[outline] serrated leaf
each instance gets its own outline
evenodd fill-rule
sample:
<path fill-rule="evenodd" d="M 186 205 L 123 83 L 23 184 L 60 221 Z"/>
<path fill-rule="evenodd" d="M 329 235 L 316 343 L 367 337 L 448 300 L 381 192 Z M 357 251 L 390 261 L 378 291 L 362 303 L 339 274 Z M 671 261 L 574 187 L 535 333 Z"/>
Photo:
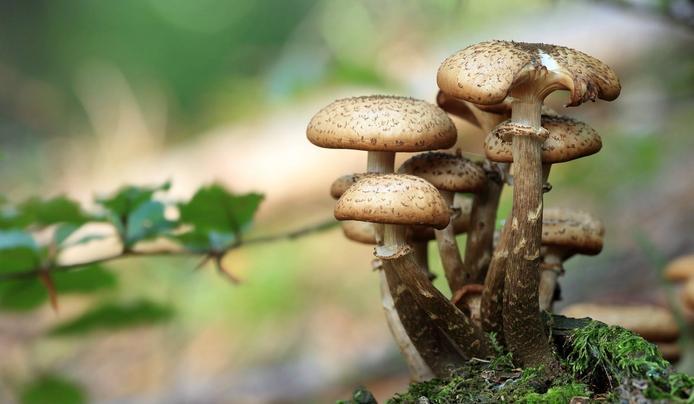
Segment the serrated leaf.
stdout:
<path fill-rule="evenodd" d="M 145 325 L 151 325 L 163 322 L 168 320 L 172 317 L 174 313 L 171 307 L 145 300 L 141 300 L 133 303 L 123 304 L 107 303 L 89 310 L 78 317 L 57 326 L 50 331 L 50 335 L 57 336 L 61 336 L 82 335 L 89 332 L 115 330 Z"/>
<path fill-rule="evenodd" d="M 161 185 L 152 187 L 126 186 L 120 189 L 112 197 L 98 198 L 97 202 L 117 216 L 122 217 L 126 217 L 136 209 L 143 203 L 151 200 L 154 194 L 159 191 L 166 191 L 171 187 L 168 181 Z"/>
<path fill-rule="evenodd" d="M 238 195 L 232 193 L 217 185 L 212 185 L 199 189 L 189 202 L 179 205 L 181 223 L 193 225 L 193 230 L 177 238 L 187 247 L 197 251 L 210 249 L 219 251 L 225 249 L 238 240 L 241 234 L 248 229 L 253 220 L 254 215 L 263 199 L 261 194 L 253 193 Z"/>
<path fill-rule="evenodd" d="M 87 402 L 86 395 L 78 385 L 58 375 L 50 374 L 45 374 L 21 388 L 21 404 L 81 404 Z"/>
<path fill-rule="evenodd" d="M 129 247 L 140 241 L 146 240 L 167 235 L 169 230 L 173 229 L 176 225 L 176 223 L 166 219 L 164 215 L 165 207 L 161 202 L 155 201 L 147 201 L 143 203 L 128 216 L 126 229 L 126 246 Z"/>

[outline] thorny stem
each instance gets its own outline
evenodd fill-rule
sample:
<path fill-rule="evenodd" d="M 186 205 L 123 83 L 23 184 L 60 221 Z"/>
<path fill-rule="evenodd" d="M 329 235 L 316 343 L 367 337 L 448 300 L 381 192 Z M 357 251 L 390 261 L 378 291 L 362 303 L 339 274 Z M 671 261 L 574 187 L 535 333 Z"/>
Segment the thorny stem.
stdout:
<path fill-rule="evenodd" d="M 446 227 L 442 230 L 434 229 L 435 235 L 443 269 L 450 288 L 453 292 L 464 286 L 468 282 L 468 277 L 463 268 L 463 263 L 457 243 L 452 219 Z M 454 193 L 447 191 L 439 191 L 446 202 L 449 209 L 453 206 Z"/>

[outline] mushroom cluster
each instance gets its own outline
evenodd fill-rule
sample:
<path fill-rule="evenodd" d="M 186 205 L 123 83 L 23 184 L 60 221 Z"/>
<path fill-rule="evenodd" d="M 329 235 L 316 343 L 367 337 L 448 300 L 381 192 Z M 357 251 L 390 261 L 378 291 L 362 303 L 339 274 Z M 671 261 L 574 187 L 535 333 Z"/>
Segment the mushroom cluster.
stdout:
<path fill-rule="evenodd" d="M 367 152 L 367 170 L 342 176 L 331 185 L 330 194 L 337 199 L 334 216 L 343 222 L 344 233 L 350 240 L 375 245 L 375 266 L 380 275 L 382 298 L 388 324 L 410 368 L 414 381 L 445 376 L 471 358 L 489 358 L 499 345 L 511 352 L 516 365 L 539 367 L 550 373 L 560 369 L 559 361 L 549 341 L 542 311 L 551 311 L 564 262 L 576 254 L 595 255 L 602 249 L 604 229 L 600 222 L 587 213 L 568 209 L 544 209 L 543 194 L 551 189 L 548 181 L 550 166 L 597 153 L 603 145 L 597 132 L 586 124 L 558 114 L 542 105 L 551 92 L 562 90 L 570 92 L 569 107 L 591 100 L 614 100 L 620 93 L 620 83 L 614 71 L 602 62 L 579 51 L 560 46 L 506 41 L 488 41 L 469 46 L 448 57 L 438 69 L 436 105 L 407 97 L 379 95 L 340 99 L 326 106 L 311 119 L 307 129 L 308 140 L 319 147 L 363 150 Z M 459 136 L 450 116 L 457 116 L 480 128 L 487 137 L 478 141 L 485 151 L 485 157 L 471 160 L 454 147 Z M 433 285 L 428 266 L 427 241 L 435 240 L 452 297 L 447 297 Z M 513 208 L 500 233 L 495 237 L 499 200 L 504 186 L 513 188 Z M 395 169 L 395 153 L 420 151 Z M 459 249 L 456 234 L 467 233 L 465 247 Z"/>

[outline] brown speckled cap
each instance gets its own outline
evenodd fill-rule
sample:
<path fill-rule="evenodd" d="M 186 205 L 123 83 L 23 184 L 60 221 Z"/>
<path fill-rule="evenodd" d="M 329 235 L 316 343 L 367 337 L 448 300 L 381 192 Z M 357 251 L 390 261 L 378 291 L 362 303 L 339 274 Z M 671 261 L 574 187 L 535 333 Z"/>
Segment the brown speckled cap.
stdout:
<path fill-rule="evenodd" d="M 457 193 L 454 200 L 454 207 L 461 213 L 451 218 L 455 234 L 461 234 L 467 232 L 470 227 L 470 218 L 472 207 L 472 199 L 463 197 Z M 435 234 L 432 227 L 422 226 L 410 226 L 408 236 L 415 241 L 430 241 L 435 239 Z"/>
<path fill-rule="evenodd" d="M 341 99 L 333 102 L 314 115 L 307 128 L 307 138 L 315 145 L 327 148 L 351 149 L 371 151 L 414 152 L 449 148 L 455 144 L 457 137 L 456 128 L 445 112 L 436 106 L 427 102 L 405 97 L 375 95 Z"/>
<path fill-rule="evenodd" d="M 526 82 L 540 72 L 548 72 L 546 78 L 547 92 L 560 89 L 568 90 L 571 94 L 570 105 L 575 106 L 589 100 L 601 99 L 610 100 L 616 99 L 622 89 L 615 72 L 603 62 L 584 53 L 567 47 L 537 43 L 528 43 L 496 40 L 471 45 L 457 52 L 444 60 L 438 71 L 437 82 L 440 89 L 449 95 L 478 104 L 488 105 L 502 103 L 516 85 Z"/>
<path fill-rule="evenodd" d="M 548 136 L 542 145 L 542 162 L 552 164 L 564 162 L 590 155 L 598 152 L 602 146 L 601 138 L 593 128 L 583 122 L 564 116 L 543 115 L 542 114 L 542 127 L 548 130 Z M 502 136 L 499 130 L 493 130 L 485 139 L 484 145 L 486 157 L 492 161 L 509 163 L 513 162 L 512 149 L 512 140 Z"/>
<path fill-rule="evenodd" d="M 376 229 L 372 223 L 348 220 L 341 222 L 341 227 L 344 235 L 347 239 L 364 244 L 372 245 L 376 245 L 377 243 Z"/>
<path fill-rule="evenodd" d="M 678 257 L 670 262 L 665 269 L 664 274 L 666 279 L 672 282 L 682 282 L 694 278 L 694 254 Z"/>
<path fill-rule="evenodd" d="M 336 179 L 331 185 L 330 189 L 330 193 L 331 197 L 335 199 L 339 199 L 342 194 L 352 185 L 365 176 L 376 175 L 368 173 L 358 173 L 356 174 L 350 174 L 344 175 Z"/>
<path fill-rule="evenodd" d="M 335 208 L 335 218 L 339 220 L 354 220 L 377 223 L 408 225 L 424 225 L 442 229 L 448 225 L 450 219 L 448 207 L 436 188 L 424 180 L 414 176 L 402 174 L 389 174 L 363 178 L 350 187 L 339 199 Z"/>
<path fill-rule="evenodd" d="M 647 340 L 653 342 L 665 342 L 677 340 L 679 334 L 679 330 L 673 315 L 665 308 L 649 305 L 611 305 L 588 303 L 579 303 L 567 307 L 560 313 L 566 316 L 576 318 L 590 317 L 595 320 L 611 325 L 617 325 L 637 333 Z"/>
<path fill-rule="evenodd" d="M 477 192 L 483 188 L 487 179 L 484 170 L 479 166 L 470 160 L 464 157 L 441 152 L 427 152 L 413 156 L 404 162 L 397 172 L 416 176 L 424 179 L 432 184 L 438 189 L 453 192 Z"/>
<path fill-rule="evenodd" d="M 602 249 L 603 245 L 604 227 L 601 222 L 587 213 L 570 209 L 556 208 L 546 208 L 543 213 L 542 230 L 542 246 L 548 246 L 559 247 L 575 253 L 587 255 L 594 255 L 599 253 Z"/>

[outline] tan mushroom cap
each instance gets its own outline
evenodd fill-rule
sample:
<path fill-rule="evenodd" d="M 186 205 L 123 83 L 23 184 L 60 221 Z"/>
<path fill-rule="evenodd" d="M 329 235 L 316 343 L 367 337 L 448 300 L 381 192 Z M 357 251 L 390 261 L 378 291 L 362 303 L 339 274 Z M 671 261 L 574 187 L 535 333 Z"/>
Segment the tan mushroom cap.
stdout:
<path fill-rule="evenodd" d="M 637 333 L 647 340 L 653 342 L 667 342 L 676 340 L 679 335 L 679 330 L 673 315 L 666 309 L 657 306 L 647 305 L 610 305 L 587 303 L 579 303 L 567 307 L 560 313 L 566 316 L 577 318 L 589 317 L 595 320 L 611 325 L 617 325 Z"/>
<path fill-rule="evenodd" d="M 450 219 L 448 206 L 436 188 L 425 180 L 414 176 L 402 174 L 389 174 L 383 175 L 366 177 L 358 181 L 343 194 L 338 201 L 335 208 L 335 218 L 339 220 L 354 220 L 377 223 L 408 225 L 424 225 L 442 229 L 448 225 Z"/>
<path fill-rule="evenodd" d="M 593 154 L 598 152 L 602 146 L 601 138 L 593 128 L 583 122 L 564 116 L 555 116 L 542 114 L 542 127 L 548 130 L 548 137 L 542 145 L 542 162 L 552 164 L 565 162 Z M 508 163 L 513 162 L 512 149 L 512 140 L 503 138 L 501 131 L 493 130 L 485 139 L 484 145 L 487 158 L 492 161 Z"/>
<path fill-rule="evenodd" d="M 686 283 L 684 287 L 681 292 L 683 305 L 688 309 L 694 311 L 694 278 L 690 278 Z"/>
<path fill-rule="evenodd" d="M 367 222 L 363 222 L 347 220 L 340 223 L 344 235 L 347 239 L 364 244 L 373 245 L 377 245 L 377 239 L 376 230 L 373 224 Z"/>
<path fill-rule="evenodd" d="M 471 45 L 448 57 L 439 68 L 437 76 L 437 84 L 442 91 L 453 96 L 478 104 L 488 105 L 503 103 L 513 88 L 536 78 L 541 78 L 545 84 L 542 96 L 546 96 L 551 91 L 563 89 L 571 93 L 569 105 L 576 106 L 588 100 L 602 99 L 611 100 L 617 98 L 621 90 L 621 86 L 615 72 L 603 62 L 584 53 L 567 47 L 537 43 L 529 43 L 495 40 Z"/>
<path fill-rule="evenodd" d="M 686 281 L 694 277 L 694 253 L 676 258 L 669 263 L 665 269 L 664 274 L 666 279 L 672 282 L 679 282 Z"/>
<path fill-rule="evenodd" d="M 362 178 L 371 175 L 376 175 L 369 173 L 359 173 L 355 174 L 350 174 L 344 175 L 336 179 L 331 185 L 330 189 L 330 193 L 331 197 L 335 199 L 339 199 L 342 194 L 352 185 Z"/>
<path fill-rule="evenodd" d="M 414 152 L 450 148 L 456 143 L 457 132 L 453 123 L 444 111 L 430 103 L 412 98 L 392 96 L 375 95 L 341 99 L 333 102 L 314 115 L 307 128 L 307 136 L 310 142 L 320 147 L 372 151 Z"/>
<path fill-rule="evenodd" d="M 464 157 L 441 152 L 427 152 L 413 156 L 404 162 L 398 170 L 398 172 L 417 176 L 424 179 L 433 185 L 438 189 L 453 192 L 476 192 L 481 190 L 486 183 L 487 179 L 485 172 L 482 168 L 470 160 Z"/>
<path fill-rule="evenodd" d="M 472 199 L 468 198 L 460 197 L 456 194 L 454 201 L 454 208 L 457 208 L 461 213 L 452 218 L 453 228 L 455 234 L 461 234 L 467 232 L 470 228 L 470 218 L 472 207 Z M 412 226 L 409 230 L 409 237 L 414 241 L 430 241 L 435 239 L 434 229 L 432 227 L 422 226 Z"/>
<path fill-rule="evenodd" d="M 604 227 L 600 221 L 589 214 L 585 212 L 562 208 L 546 208 L 543 213 L 542 230 L 542 245 L 562 248 L 578 254 L 591 255 L 598 254 L 602 249 L 603 245 Z"/>

